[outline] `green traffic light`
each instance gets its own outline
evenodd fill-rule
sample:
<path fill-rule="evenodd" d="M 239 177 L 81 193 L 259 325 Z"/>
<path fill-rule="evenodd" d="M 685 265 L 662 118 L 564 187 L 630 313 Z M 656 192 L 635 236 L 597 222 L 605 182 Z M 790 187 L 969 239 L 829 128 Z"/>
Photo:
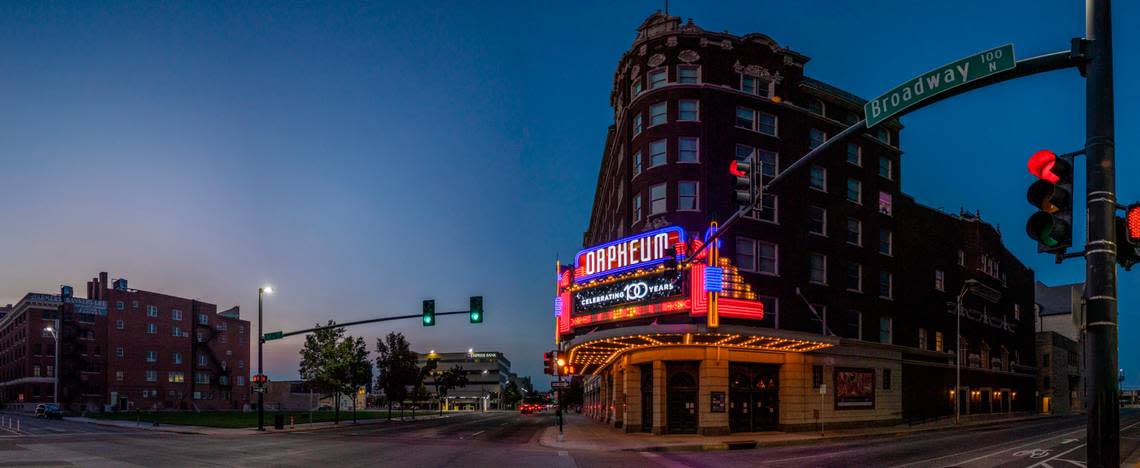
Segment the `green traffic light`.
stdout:
<path fill-rule="evenodd" d="M 470 299 L 469 322 L 473 324 L 482 323 L 483 319 L 483 296 L 472 296 Z"/>
<path fill-rule="evenodd" d="M 422 318 L 422 322 L 423 326 L 434 326 L 435 318 L 435 307 L 434 300 L 423 300 Z"/>

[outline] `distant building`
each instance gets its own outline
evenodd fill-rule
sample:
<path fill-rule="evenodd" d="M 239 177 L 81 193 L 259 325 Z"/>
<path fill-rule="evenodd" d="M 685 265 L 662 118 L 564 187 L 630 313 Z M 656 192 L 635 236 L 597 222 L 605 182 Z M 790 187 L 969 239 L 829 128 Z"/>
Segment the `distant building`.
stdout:
<path fill-rule="evenodd" d="M 1037 384 L 1037 410 L 1043 413 L 1064 414 L 1084 411 L 1084 368 L 1084 332 L 1077 326 L 1077 320 L 1084 315 L 1083 283 L 1049 286 L 1037 281 L 1035 291 L 1037 332 L 1036 341 L 1038 369 Z"/>
<path fill-rule="evenodd" d="M 29 293 L 0 319 L 0 400 L 17 409 L 31 409 L 36 404 L 54 401 L 53 387 L 57 379 L 54 332 L 60 336 L 59 402 L 68 409 L 89 411 L 151 409 L 240 409 L 249 402 L 248 371 L 251 329 L 248 321 L 242 320 L 237 307 L 219 313 L 213 304 L 147 291 L 128 288 L 126 279 L 119 279 L 110 284 L 106 271 L 87 283 L 87 298 L 73 297 L 64 302 L 59 295 Z"/>
<path fill-rule="evenodd" d="M 481 404 L 489 408 L 497 408 L 499 404 L 499 396 L 510 378 L 510 361 L 500 352 L 471 351 L 467 352 L 455 352 L 435 353 L 439 358 L 436 372 L 442 372 L 457 366 L 463 367 L 468 381 L 465 387 L 448 390 L 445 406 L 450 409 L 479 409 Z M 424 384 L 429 391 L 436 392 L 435 375 L 426 377 Z M 422 367 L 427 364 L 429 354 L 419 354 L 418 366 Z"/>

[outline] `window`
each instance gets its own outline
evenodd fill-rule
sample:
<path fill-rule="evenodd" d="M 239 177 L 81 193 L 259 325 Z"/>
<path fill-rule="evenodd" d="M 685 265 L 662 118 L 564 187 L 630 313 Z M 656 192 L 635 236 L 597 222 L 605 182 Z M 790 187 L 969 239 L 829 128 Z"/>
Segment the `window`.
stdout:
<path fill-rule="evenodd" d="M 889 193 L 884 191 L 880 191 L 879 196 L 879 213 L 890 216 L 893 210 L 892 195 Z"/>
<path fill-rule="evenodd" d="M 199 353 L 197 357 L 197 364 L 199 367 L 203 367 L 207 365 L 207 358 L 205 354 Z"/>
<path fill-rule="evenodd" d="M 183 360 L 182 355 L 180 352 L 174 352 L 172 355 L 172 360 L 174 364 L 182 364 Z"/>
<path fill-rule="evenodd" d="M 698 190 L 699 184 L 695 181 L 680 181 L 678 184 L 678 194 L 677 211 L 695 211 L 699 209 L 698 196 Z"/>
<path fill-rule="evenodd" d="M 880 271 L 879 286 L 879 296 L 888 299 L 893 299 L 893 276 L 890 272 Z"/>
<path fill-rule="evenodd" d="M 668 81 L 668 69 L 663 67 L 649 71 L 648 75 L 649 83 L 649 89 L 654 89 L 662 87 L 666 85 Z"/>
<path fill-rule="evenodd" d="M 826 236 L 826 210 L 823 208 L 815 206 L 809 206 L 806 211 L 807 213 L 807 228 L 810 233 L 819 235 Z"/>
<path fill-rule="evenodd" d="M 181 321 L 182 319 L 182 311 L 178 309 L 172 309 L 171 312 L 171 319 L 177 321 Z"/>
<path fill-rule="evenodd" d="M 115 324 L 115 328 L 118 330 L 123 330 L 125 329 L 125 325 L 124 321 L 120 319 L 121 320 L 116 320 Z"/>
<path fill-rule="evenodd" d="M 678 77 L 677 82 L 685 84 L 694 84 L 700 82 L 700 67 L 696 65 L 678 65 L 677 72 Z"/>
<path fill-rule="evenodd" d="M 132 303 L 132 308 L 134 309 L 138 309 L 139 307 L 139 303 L 137 300 L 133 300 Z"/>
<path fill-rule="evenodd" d="M 775 177 L 778 173 L 778 157 L 777 153 L 770 151 L 759 149 L 757 152 L 759 156 L 760 164 L 760 172 L 763 177 Z"/>
<path fill-rule="evenodd" d="M 678 137 L 678 162 L 685 163 L 693 163 L 699 161 L 699 139 L 695 137 Z"/>
<path fill-rule="evenodd" d="M 120 382 L 124 381 L 124 372 L 122 371 L 116 371 L 115 374 L 115 380 Z"/>
<path fill-rule="evenodd" d="M 777 217 L 777 195 L 765 193 L 762 195 L 761 206 L 761 210 L 756 214 L 755 218 L 764 221 L 778 224 Z"/>
<path fill-rule="evenodd" d="M 195 383 L 197 384 L 206 385 L 210 383 L 210 375 L 207 373 L 198 372 L 200 373 L 195 373 Z"/>
<path fill-rule="evenodd" d="M 1013 312 L 1015 321 L 1016 320 L 1021 320 L 1021 318 L 1020 305 L 1015 303 L 1013 306 Z"/>
<path fill-rule="evenodd" d="M 936 290 L 941 291 L 945 291 L 945 284 L 944 271 L 935 269 L 934 274 L 934 286 Z"/>
<path fill-rule="evenodd" d="M 632 214 L 634 223 L 642 219 L 642 197 L 640 193 L 633 195 L 632 202 Z"/>
<path fill-rule="evenodd" d="M 826 192 L 826 169 L 817 165 L 813 165 L 810 169 L 809 186 L 810 188 Z"/>
<path fill-rule="evenodd" d="M 157 307 L 152 305 L 148 305 L 146 308 L 148 317 L 157 317 L 158 315 L 158 311 Z"/>
<path fill-rule="evenodd" d="M 245 384 L 245 380 L 244 376 L 236 376 L 236 384 L 239 386 L 244 386 Z"/>
<path fill-rule="evenodd" d="M 821 387 L 823 383 L 823 366 L 819 365 L 812 365 L 812 384 L 814 389 L 817 389 Z"/>
<path fill-rule="evenodd" d="M 157 328 L 156 324 L 152 323 L 148 323 L 147 325 L 146 332 L 148 334 L 156 334 L 157 332 Z"/>
<path fill-rule="evenodd" d="M 854 218 L 847 218 L 846 243 L 858 246 L 861 245 L 861 221 Z"/>
<path fill-rule="evenodd" d="M 857 204 L 861 204 L 861 181 L 848 177 L 846 185 L 846 196 L 847 200 Z"/>
<path fill-rule="evenodd" d="M 650 143 L 650 168 L 666 164 L 666 139 L 659 139 L 661 140 L 656 140 Z"/>
<path fill-rule="evenodd" d="M 172 371 L 168 373 L 168 382 L 173 383 L 184 383 L 185 381 L 184 373 L 180 371 Z"/>
<path fill-rule="evenodd" d="M 830 335 L 827 325 L 827 307 L 821 304 L 810 304 L 811 309 L 807 312 L 811 313 L 811 322 L 814 324 L 818 324 L 819 328 L 820 334 L 825 335 Z"/>
<path fill-rule="evenodd" d="M 771 87 L 771 82 L 757 77 L 741 75 L 741 91 L 766 97 L 770 97 Z"/>
<path fill-rule="evenodd" d="M 777 244 L 761 241 L 757 241 L 757 256 L 759 260 L 758 268 L 758 272 L 765 274 L 778 275 L 778 248 Z"/>
<path fill-rule="evenodd" d="M 658 184 L 650 187 L 650 215 L 653 215 L 666 212 L 667 211 L 666 204 L 666 184 Z"/>
<path fill-rule="evenodd" d="M 941 352 L 944 350 L 943 341 L 943 333 L 940 331 L 935 331 L 935 351 Z"/>
<path fill-rule="evenodd" d="M 145 373 L 145 380 L 148 382 L 153 382 L 157 381 L 157 371 L 153 370 L 146 370 Z"/>
<path fill-rule="evenodd" d="M 964 266 L 964 261 L 965 255 L 963 250 L 958 250 L 957 253 L 957 265 L 960 266 Z"/>
<path fill-rule="evenodd" d="M 809 131 L 809 149 L 813 149 L 819 147 L 825 142 L 827 138 L 826 133 L 821 130 L 812 127 Z"/>
<path fill-rule="evenodd" d="M 643 131 L 643 127 L 642 114 L 639 112 L 633 116 L 632 127 L 633 125 L 633 132 L 634 136 L 638 135 Z"/>
<path fill-rule="evenodd" d="M 814 98 L 809 98 L 808 104 L 808 108 L 809 112 L 822 116 L 826 115 L 825 114 L 825 108 L 824 104 L 821 100 Z"/>
<path fill-rule="evenodd" d="M 182 333 L 181 329 L 177 326 L 173 326 L 171 336 L 176 337 L 181 337 Z"/>
<path fill-rule="evenodd" d="M 656 103 L 650 106 L 650 127 L 666 123 L 667 121 L 667 101 Z"/>
<path fill-rule="evenodd" d="M 202 325 L 208 325 L 209 323 L 209 318 L 207 314 L 203 313 L 202 313 L 198 315 L 198 323 Z"/>
<path fill-rule="evenodd" d="M 125 353 L 125 351 L 123 347 L 117 347 L 115 352 L 116 356 L 116 357 L 120 358 L 124 357 Z"/>
<path fill-rule="evenodd" d="M 860 311 L 849 310 L 847 316 L 847 332 L 846 336 L 853 339 L 862 340 L 862 315 Z"/>
<path fill-rule="evenodd" d="M 46 366 L 47 371 L 46 374 L 47 377 L 54 377 L 55 375 L 54 371 L 54 367 L 53 365 L 50 365 Z"/>
<path fill-rule="evenodd" d="M 115 306 L 117 310 L 124 310 L 124 302 L 122 301 L 116 301 Z"/>
<path fill-rule="evenodd" d="M 826 256 L 816 253 L 808 253 L 809 282 L 820 284 L 826 284 Z"/>
<path fill-rule="evenodd" d="M 918 328 L 918 348 L 923 350 L 927 350 L 927 334 L 925 328 Z"/>
<path fill-rule="evenodd" d="M 880 176 L 889 180 L 893 179 L 892 174 L 892 161 L 888 157 L 884 156 L 879 156 L 879 176 Z"/>
<path fill-rule="evenodd" d="M 34 367 L 33 365 L 33 377 L 40 377 L 41 372 L 41 368 L 39 365 L 35 365 Z"/>
<path fill-rule="evenodd" d="M 240 369 L 244 369 L 245 367 L 245 365 L 244 360 L 239 360 L 238 363 L 238 368 Z"/>
<path fill-rule="evenodd" d="M 219 321 L 216 325 L 216 329 L 219 331 L 227 331 L 228 329 L 227 323 L 223 321 Z"/>
<path fill-rule="evenodd" d="M 857 292 L 862 290 L 861 284 L 862 276 L 862 265 L 854 262 L 849 262 L 846 266 L 845 285 L 846 289 Z"/>
<path fill-rule="evenodd" d="M 891 144 L 890 137 L 890 132 L 886 129 L 881 127 L 876 130 L 875 134 L 875 138 L 886 144 Z"/>
<path fill-rule="evenodd" d="M 852 143 L 848 143 L 846 151 L 847 161 L 850 164 L 857 166 L 861 166 L 862 162 L 862 157 L 861 148 L 859 145 Z"/>
<path fill-rule="evenodd" d="M 736 264 L 741 270 L 753 272 L 757 271 L 755 252 L 757 242 L 753 239 L 742 237 L 736 237 Z"/>
<path fill-rule="evenodd" d="M 635 177 L 642 172 L 642 155 L 639 150 L 632 155 L 632 166 L 633 176 Z"/>
<path fill-rule="evenodd" d="M 1045 367 L 1050 367 L 1050 354 L 1048 353 L 1043 353 L 1042 356 L 1042 366 Z"/>
<path fill-rule="evenodd" d="M 637 76 L 632 79 L 633 83 L 631 87 L 631 94 L 635 97 L 639 95 L 643 90 L 643 86 L 642 81 L 640 76 Z"/>
<path fill-rule="evenodd" d="M 883 390 L 891 390 L 891 369 L 884 368 L 882 374 L 882 386 Z"/>
<path fill-rule="evenodd" d="M 699 121 L 699 100 L 678 100 L 678 121 Z"/>
<path fill-rule="evenodd" d="M 145 356 L 145 360 L 149 363 L 153 363 L 157 361 L 157 353 L 154 351 L 146 351 Z"/>
<path fill-rule="evenodd" d="M 879 253 L 890 256 L 893 254 L 893 233 L 885 228 L 880 228 L 879 233 Z"/>
<path fill-rule="evenodd" d="M 880 335 L 879 340 L 881 343 L 888 344 L 892 343 L 892 331 L 893 326 L 892 319 L 887 317 L 881 317 L 879 331 Z"/>
<path fill-rule="evenodd" d="M 774 115 L 756 111 L 745 107 L 737 107 L 736 118 L 736 127 L 750 130 L 769 135 L 776 136 L 777 132 L 777 121 Z"/>

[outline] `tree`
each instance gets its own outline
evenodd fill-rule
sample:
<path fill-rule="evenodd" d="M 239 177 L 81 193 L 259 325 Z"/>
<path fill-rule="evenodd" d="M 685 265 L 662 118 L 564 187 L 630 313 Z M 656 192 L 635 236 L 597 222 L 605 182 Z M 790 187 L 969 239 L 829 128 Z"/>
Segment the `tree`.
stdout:
<path fill-rule="evenodd" d="M 468 382 L 465 372 L 461 366 L 457 365 L 443 372 L 436 378 L 435 383 L 437 393 L 441 401 L 440 408 L 440 413 L 442 416 L 443 406 L 443 402 L 446 397 L 449 390 L 453 388 L 461 388 L 466 386 Z"/>
<path fill-rule="evenodd" d="M 515 381 L 510 381 L 502 392 L 502 395 L 500 401 L 508 407 L 512 407 L 520 401 L 523 397 L 521 390 Z"/>
<path fill-rule="evenodd" d="M 370 382 L 372 377 L 372 370 L 367 348 L 362 338 L 345 337 L 343 326 L 316 331 L 306 336 L 306 340 L 301 352 L 300 375 L 310 387 L 322 393 L 331 393 L 334 398 L 335 415 L 334 420 L 339 423 L 340 398 L 343 393 L 355 394 L 356 388 Z M 335 327 L 335 321 L 329 320 L 328 327 Z"/>
<path fill-rule="evenodd" d="M 419 377 L 419 371 L 416 364 L 418 356 L 410 350 L 409 343 L 401 333 L 391 332 L 383 339 L 377 339 L 377 356 L 376 363 L 378 371 L 376 386 L 384 392 L 388 402 L 388 416 L 390 420 L 393 401 L 403 401 L 408 395 L 408 387 L 416 384 Z"/>

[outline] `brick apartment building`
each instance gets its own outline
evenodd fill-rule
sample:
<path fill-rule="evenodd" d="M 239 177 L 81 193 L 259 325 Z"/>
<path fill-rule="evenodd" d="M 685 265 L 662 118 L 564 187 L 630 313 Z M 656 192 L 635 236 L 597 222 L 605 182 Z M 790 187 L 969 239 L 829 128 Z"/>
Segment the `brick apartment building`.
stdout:
<path fill-rule="evenodd" d="M 646 19 L 616 67 L 610 99 L 614 114 L 605 138 L 592 212 L 576 264 L 559 271 L 559 297 L 555 303 L 560 349 L 586 378 L 587 411 L 595 418 L 633 431 L 718 433 L 816 427 L 821 418 L 831 427 L 876 424 L 951 415 L 956 401 L 964 414 L 1033 410 L 1034 389 L 1034 275 L 1002 244 L 1001 233 L 975 213 L 952 214 L 924 206 L 902 191 L 901 123 L 890 120 L 835 147 L 762 196 L 762 209 L 748 214 L 721 236 L 720 258 L 726 290 L 714 293 L 723 300 L 752 299 L 764 305 L 750 308 L 745 300 L 734 315 L 723 315 L 715 329 L 698 309 L 705 293 L 689 295 L 688 276 L 679 276 L 682 292 L 663 298 L 646 297 L 646 284 L 663 291 L 659 261 L 584 275 L 580 257 L 615 247 L 619 264 L 625 248 L 650 236 L 679 236 L 678 252 L 695 248 L 713 220 L 723 221 L 738 210 L 736 177 L 730 171 L 733 161 L 750 160 L 764 183 L 816 146 L 861 119 L 863 99 L 805 74 L 809 58 L 760 33 L 736 35 L 711 31 L 658 12 Z M 976 280 L 1001 294 L 993 303 L 967 294 L 961 317 L 962 351 L 955 354 L 956 298 L 967 280 Z M 955 389 L 955 361 L 962 362 L 962 387 Z M 820 408 L 820 391 L 829 404 Z M 599 299 L 614 305 L 597 308 Z"/>
<path fill-rule="evenodd" d="M 220 312 L 214 304 L 159 293 L 129 288 L 126 278 L 110 282 L 105 271 L 87 283 L 87 299 L 74 297 L 62 302 L 59 295 L 29 293 L 0 318 L 0 401 L 18 409 L 30 409 L 36 404 L 54 401 L 53 387 L 57 376 L 54 336 L 47 328 L 55 330 L 60 337 L 59 402 L 68 409 L 89 411 L 149 409 L 240 409 L 249 402 L 250 324 L 241 318 L 237 307 Z"/>

